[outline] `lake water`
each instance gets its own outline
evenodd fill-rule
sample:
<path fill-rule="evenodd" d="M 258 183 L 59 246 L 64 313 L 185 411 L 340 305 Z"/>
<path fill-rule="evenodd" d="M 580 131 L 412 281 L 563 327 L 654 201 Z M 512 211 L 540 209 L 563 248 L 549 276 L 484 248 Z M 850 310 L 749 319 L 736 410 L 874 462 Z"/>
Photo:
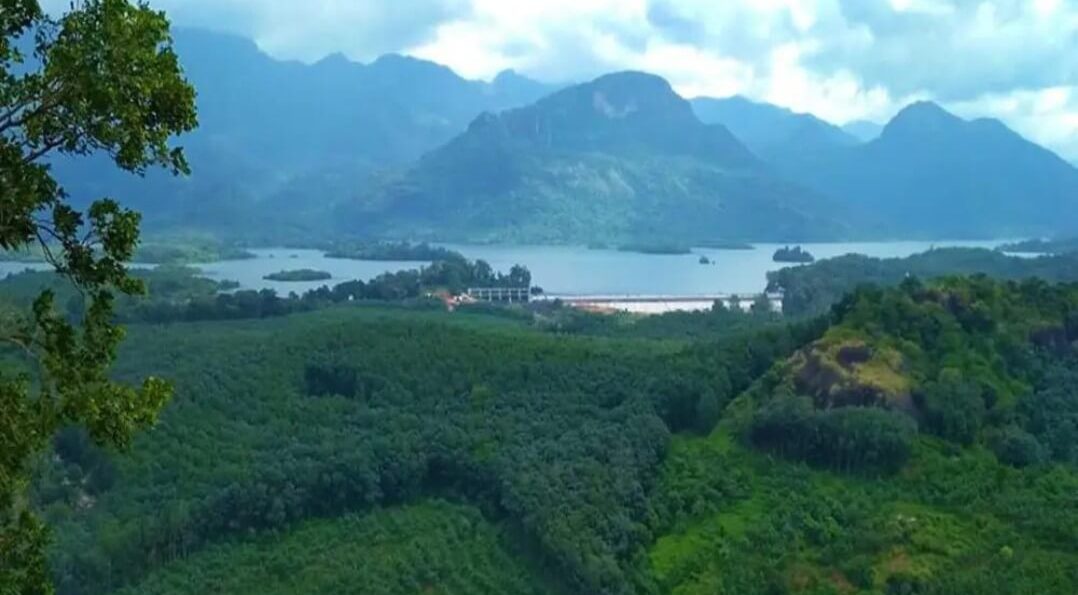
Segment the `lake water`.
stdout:
<path fill-rule="evenodd" d="M 551 294 L 631 294 L 696 295 L 735 293 L 759 293 L 766 287 L 766 273 L 791 265 L 772 262 L 773 253 L 782 245 L 772 244 L 757 244 L 754 250 L 730 250 L 696 249 L 690 255 L 654 255 L 605 250 L 590 250 L 582 247 L 478 246 L 450 246 L 468 257 L 486 259 L 495 269 L 505 270 L 517 263 L 527 266 L 533 274 L 533 282 Z M 908 242 L 804 244 L 804 248 L 820 259 L 855 253 L 884 258 L 908 256 L 934 247 L 954 246 L 996 248 L 1002 241 L 978 242 Z M 699 265 L 700 255 L 706 255 L 714 264 Z"/>
<path fill-rule="evenodd" d="M 531 269 L 534 283 L 552 294 L 567 295 L 595 294 L 624 295 L 632 294 L 699 295 L 722 293 L 758 294 L 766 286 L 766 273 L 787 266 L 772 261 L 773 251 L 782 246 L 775 244 L 758 244 L 754 250 L 730 250 L 696 249 L 692 255 L 654 255 L 606 250 L 591 250 L 584 247 L 447 245 L 471 259 L 485 259 L 497 270 L 506 271 L 516 263 Z M 378 262 L 327 258 L 320 251 L 293 249 L 257 249 L 255 259 L 194 265 L 212 279 L 238 281 L 243 289 L 272 289 L 283 295 L 356 279 L 368 280 L 385 272 L 418 268 L 425 263 L 396 261 Z M 805 248 L 819 259 L 855 253 L 884 258 L 909 256 L 936 247 L 954 246 L 994 248 L 1004 241 L 957 242 L 901 242 L 804 244 Z M 263 280 L 264 276 L 276 272 L 303 268 L 325 271 L 333 275 L 333 280 L 314 282 L 278 282 Z M 0 277 L 29 268 L 48 268 L 43 265 L 0 262 Z M 699 265 L 700 255 L 705 255 L 715 264 Z"/>
<path fill-rule="evenodd" d="M 298 294 L 326 285 L 331 287 L 337 284 L 358 279 L 365 281 L 387 272 L 418 268 L 426 263 L 399 261 L 363 261 L 325 258 L 323 251 L 273 248 L 249 250 L 258 257 L 254 259 L 191 265 L 202 270 L 207 277 L 217 280 L 230 280 L 238 282 L 242 289 L 272 289 L 282 296 L 294 291 Z M 327 272 L 334 276 L 331 280 L 310 282 L 284 282 L 265 280 L 264 276 L 286 270 L 309 269 Z"/>

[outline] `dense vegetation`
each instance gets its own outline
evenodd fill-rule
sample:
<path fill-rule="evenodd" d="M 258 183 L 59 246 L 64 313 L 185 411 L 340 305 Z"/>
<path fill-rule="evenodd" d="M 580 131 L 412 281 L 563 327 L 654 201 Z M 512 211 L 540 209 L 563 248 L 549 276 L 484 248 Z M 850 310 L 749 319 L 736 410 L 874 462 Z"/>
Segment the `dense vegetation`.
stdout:
<path fill-rule="evenodd" d="M 117 0 L 86 0 L 44 10 L 37 0 L 5 0 L 0 7 L 0 251 L 28 253 L 37 249 L 83 293 L 86 304 L 75 323 L 56 308 L 55 296 L 47 290 L 34 298 L 32 308 L 13 308 L 0 303 L 0 362 L 15 358 L 15 365 L 0 365 L 0 588 L 5 594 L 51 594 L 46 561 L 47 531 L 34 512 L 26 494 L 35 458 L 48 449 L 51 437 L 66 425 L 85 428 L 96 443 L 126 447 L 135 430 L 152 423 L 171 394 L 168 383 L 152 376 L 127 384 L 115 382 L 108 373 L 125 332 L 115 325 L 112 306 L 117 295 L 130 296 L 140 293 L 144 286 L 128 275 L 125 267 L 138 243 L 140 215 L 96 191 L 80 193 L 77 198 L 54 176 L 56 163 L 98 155 L 102 172 L 144 173 L 158 167 L 176 175 L 188 171 L 185 155 L 172 138 L 196 127 L 195 92 L 183 77 L 172 45 L 167 17 L 144 4 Z"/>
<path fill-rule="evenodd" d="M 1060 254 L 1078 252 L 1078 238 L 1061 238 L 1051 240 L 1039 239 L 1035 239 L 1005 244 L 997 248 L 1001 251 L 1011 253 L 1046 254 Z"/>
<path fill-rule="evenodd" d="M 353 592 L 381 595 L 411 592 L 438 595 L 508 594 L 537 595 L 552 592 L 543 586 L 544 581 L 505 549 L 502 532 L 473 507 L 432 501 L 398 508 L 377 509 L 366 515 L 346 515 L 336 519 L 304 522 L 278 539 L 271 535 L 228 542 L 197 553 L 188 560 L 163 569 L 131 588 L 120 591 L 124 595 L 201 595 L 208 592 L 236 595 L 336 595 Z"/>
<path fill-rule="evenodd" d="M 332 279 L 332 274 L 324 271 L 309 269 L 299 269 L 295 270 L 287 270 L 269 274 L 263 277 L 267 280 L 285 282 L 300 282 L 319 281 Z"/>
<path fill-rule="evenodd" d="M 648 549 L 651 587 L 663 593 L 1069 593 L 1075 588 L 1078 515 L 1074 500 L 1078 481 L 1072 450 L 1078 435 L 1078 390 L 1073 372 L 1078 361 L 1078 286 L 1053 287 L 1036 281 L 1008 285 L 983 279 L 953 279 L 927 286 L 911 280 L 895 291 L 862 290 L 837 306 L 832 325 L 823 336 L 780 363 L 726 409 L 725 419 L 710 437 L 676 439 L 666 462 L 658 498 L 689 498 L 694 507 Z"/>
<path fill-rule="evenodd" d="M 184 265 L 214 262 L 225 260 L 243 260 L 255 258 L 254 254 L 240 246 L 224 242 L 210 235 L 189 233 L 156 236 L 147 240 L 140 241 L 133 254 L 132 261 L 139 264 L 168 265 Z M 35 244 L 16 251 L 0 251 L 0 261 L 13 262 L 47 262 L 46 248 Z M 54 253 L 62 252 L 62 247 L 55 244 L 48 244 L 47 249 Z"/>
<path fill-rule="evenodd" d="M 302 519 L 406 501 L 424 494 L 454 494 L 472 499 L 495 517 L 511 522 L 574 589 L 627 592 L 630 561 L 646 530 L 649 509 L 646 497 L 671 431 L 707 431 L 729 398 L 800 340 L 785 331 L 729 347 L 729 356 L 716 349 L 675 350 L 663 343 L 624 343 L 538 334 L 498 318 L 346 308 L 251 323 L 134 327 L 120 375 L 167 366 L 177 386 L 177 397 L 157 430 L 142 437 L 130 456 L 116 459 L 115 484 L 91 481 L 100 464 L 84 470 L 77 462 L 97 460 L 80 452 L 45 464 L 36 497 L 40 507 L 57 527 L 54 566 L 62 593 L 99 593 L 212 541 L 244 531 L 283 528 Z"/>
<path fill-rule="evenodd" d="M 302 294 L 279 295 L 275 290 L 237 290 L 236 282 L 211 280 L 201 277 L 198 269 L 176 266 L 164 266 L 133 271 L 133 278 L 143 283 L 148 290 L 148 296 L 121 296 L 115 302 L 113 317 L 116 321 L 162 323 L 276 317 L 298 312 L 304 312 L 352 301 L 391 302 L 395 305 L 424 308 L 441 305 L 438 295 L 459 295 L 469 287 L 529 287 L 532 275 L 525 267 L 513 266 L 508 273 L 496 272 L 484 261 L 468 261 L 457 254 L 447 260 L 438 261 L 419 269 L 385 273 L 368 281 L 354 280 L 310 290 Z M 49 291 L 62 312 L 72 321 L 81 321 L 85 307 L 86 296 L 69 283 L 68 279 L 55 273 L 28 270 L 0 280 L 0 302 L 28 308 L 42 291 Z M 315 271 L 293 271 L 283 276 L 271 275 L 276 280 L 324 280 L 328 274 Z"/>
<path fill-rule="evenodd" d="M 428 262 L 451 260 L 459 260 L 463 257 L 458 253 L 443 247 L 435 246 L 425 243 L 414 244 L 405 242 L 379 242 L 356 245 L 335 246 L 325 253 L 328 258 L 334 258 L 381 261 L 405 261 Z"/>
<path fill-rule="evenodd" d="M 114 303 L 115 314 L 120 321 L 135 321 L 143 319 L 143 313 L 153 309 L 166 307 L 181 308 L 200 301 L 216 299 L 222 291 L 236 289 L 236 283 L 229 281 L 216 281 L 202 277 L 197 269 L 180 266 L 163 265 L 150 269 L 136 269 L 130 274 L 145 285 L 147 294 L 138 296 L 119 296 Z M 36 271 L 28 270 L 17 274 L 11 274 L 0 280 L 0 302 L 19 307 L 29 307 L 42 291 L 52 292 L 56 305 L 73 320 L 80 320 L 85 309 L 85 295 L 65 277 L 49 271 Z"/>
<path fill-rule="evenodd" d="M 53 566 L 62 594 L 106 593 L 127 584 L 131 592 L 189 592 L 224 584 L 239 592 L 298 593 L 295 580 L 324 591 L 362 577 L 387 594 L 433 589 L 608 593 L 935 593 L 1008 592 L 1071 593 L 1078 580 L 1076 489 L 1078 286 L 949 279 L 926 285 L 911 280 L 892 290 L 864 289 L 841 302 L 829 319 L 790 327 L 774 314 L 715 311 L 645 318 L 597 316 L 548 305 L 528 314 L 522 309 L 445 312 L 344 306 L 260 321 L 132 327 L 132 340 L 121 361 L 121 378 L 167 367 L 178 391 L 159 428 L 143 436 L 129 456 L 102 453 L 73 431 L 56 440 L 56 457 L 41 461 L 34 501 L 56 527 Z M 385 545 L 399 552 L 359 566 L 334 560 L 363 559 L 388 521 L 400 538 Z M 411 504 L 431 497 L 467 501 L 469 506 Z"/>
<path fill-rule="evenodd" d="M 155 237 L 140 243 L 135 251 L 133 259 L 136 263 L 162 265 L 183 265 L 214 262 L 226 260 L 243 260 L 255 258 L 254 254 L 242 247 L 221 241 L 212 236 L 203 234 L 186 234 Z"/>
<path fill-rule="evenodd" d="M 909 276 L 929 279 L 950 275 L 983 274 L 1002 279 L 1024 279 L 1036 277 L 1051 281 L 1078 281 L 1078 257 L 1071 255 L 1031 258 L 1008 256 L 998 251 L 963 248 L 946 248 L 933 250 L 905 258 L 881 259 L 858 255 L 848 255 L 821 261 L 809 266 L 788 268 L 768 274 L 768 291 L 784 291 L 783 312 L 791 316 L 818 315 L 826 312 L 845 295 L 861 285 L 895 286 Z"/>
<path fill-rule="evenodd" d="M 786 246 L 777 250 L 773 255 L 772 261 L 782 263 L 799 263 L 803 264 L 815 262 L 815 258 L 812 254 L 805 250 L 800 245 L 793 248 Z"/>
<path fill-rule="evenodd" d="M 747 313 L 723 310 L 655 317 L 597 316 L 552 305 L 427 308 L 475 286 L 529 287 L 531 273 L 518 265 L 505 274 L 437 248 L 382 244 L 371 252 L 437 254 L 429 266 L 282 297 L 271 291 L 223 293 L 230 287 L 175 266 L 131 274 L 141 215 L 102 195 L 168 197 L 157 214 L 163 226 L 200 218 L 278 236 L 329 221 L 336 232 L 477 239 L 620 242 L 673 235 L 690 242 L 717 237 L 811 238 L 843 233 L 842 217 L 864 217 L 785 181 L 721 127 L 702 124 L 664 80 L 625 72 L 566 89 L 530 107 L 476 118 L 467 131 L 406 169 L 379 173 L 355 193 L 354 172 L 407 160 L 450 137 L 476 108 L 543 94 L 538 85 L 510 76 L 471 85 L 409 58 L 391 57 L 362 70 L 337 59 L 258 70 L 265 57 L 240 42 L 238 63 L 194 43 L 190 63 L 222 93 L 206 92 L 211 132 L 194 138 L 194 158 L 217 168 L 188 184 L 146 170 L 188 173 L 188 159 L 172 137 L 196 128 L 195 92 L 185 79 L 164 14 L 128 0 L 84 0 L 47 14 L 36 0 L 6 0 L 0 17 L 0 250 L 48 260 L 59 272 L 18 274 L 0 283 L 0 589 L 4 595 L 206 592 L 682 593 L 1073 594 L 1078 583 L 1078 287 L 1047 282 L 1075 277 L 1074 255 L 1021 261 L 985 251 L 941 251 L 902 261 L 839 260 L 773 276 L 797 318 L 783 320 L 763 299 Z M 841 152 L 805 151 L 777 169 L 836 198 L 867 196 L 874 217 L 905 215 L 930 234 L 1073 225 L 1078 171 L 993 122 L 962 122 L 931 104 L 905 109 L 876 141 Z M 234 246 L 187 248 L 146 244 L 141 258 L 170 263 L 245 255 Z M 251 110 L 250 93 L 299 82 L 328 100 L 278 99 Z M 957 268 L 1021 281 L 958 277 L 919 281 Z M 321 193 L 339 196 L 298 212 L 280 207 Z M 355 119 L 353 99 L 392 98 Z M 411 77 L 442 81 L 443 93 L 422 93 Z M 1036 208 L 1012 209 L 1018 195 Z"/>

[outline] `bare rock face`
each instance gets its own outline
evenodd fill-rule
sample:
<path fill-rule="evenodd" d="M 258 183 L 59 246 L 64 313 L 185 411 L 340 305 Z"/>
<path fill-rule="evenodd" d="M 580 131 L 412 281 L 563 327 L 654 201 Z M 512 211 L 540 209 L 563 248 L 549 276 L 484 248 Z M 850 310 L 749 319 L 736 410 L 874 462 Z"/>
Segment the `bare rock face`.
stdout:
<path fill-rule="evenodd" d="M 837 340 L 827 337 L 793 356 L 789 364 L 794 385 L 798 392 L 812 397 L 818 409 L 853 406 L 870 406 L 913 411 L 910 380 L 904 373 L 904 357 L 895 349 L 874 347 L 860 339 Z"/>

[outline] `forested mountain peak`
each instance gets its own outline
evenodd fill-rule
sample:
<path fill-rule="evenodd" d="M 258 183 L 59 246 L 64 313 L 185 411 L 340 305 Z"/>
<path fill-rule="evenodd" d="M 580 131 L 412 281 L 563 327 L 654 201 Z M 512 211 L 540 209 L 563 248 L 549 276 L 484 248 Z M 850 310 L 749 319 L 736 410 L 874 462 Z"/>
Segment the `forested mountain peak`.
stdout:
<path fill-rule="evenodd" d="M 665 79 L 647 73 L 629 71 L 605 75 L 587 83 L 572 86 L 544 98 L 530 106 L 496 114 L 486 114 L 472 123 L 468 134 L 479 134 L 539 150 L 574 151 L 594 151 L 615 154 L 674 156 L 689 156 L 737 168 L 756 169 L 760 163 L 724 127 L 704 125 L 695 115 L 690 104 L 676 93 Z"/>
<path fill-rule="evenodd" d="M 394 175 L 381 176 L 354 201 L 343 205 L 334 220 L 354 233 L 357 226 L 370 232 L 424 239 L 547 242 L 644 242 L 663 238 L 776 237 L 797 241 L 834 234 L 839 227 L 824 201 L 801 188 L 775 178 L 760 161 L 723 126 L 702 124 L 687 101 L 677 95 L 665 79 L 641 72 L 619 72 L 561 90 L 526 107 L 479 115 L 464 132 L 442 147 L 425 155 L 415 166 Z"/>

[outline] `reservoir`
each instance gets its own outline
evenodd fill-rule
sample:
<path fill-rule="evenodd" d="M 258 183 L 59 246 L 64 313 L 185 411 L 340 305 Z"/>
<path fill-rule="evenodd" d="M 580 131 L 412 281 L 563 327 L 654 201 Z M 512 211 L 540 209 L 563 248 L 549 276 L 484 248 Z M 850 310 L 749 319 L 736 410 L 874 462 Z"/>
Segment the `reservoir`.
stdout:
<path fill-rule="evenodd" d="M 549 293 L 564 295 L 607 295 L 656 294 L 690 296 L 717 294 L 752 294 L 764 291 L 767 273 L 791 265 L 772 262 L 772 256 L 781 244 L 757 244 L 753 250 L 694 249 L 691 255 L 660 255 L 570 246 L 446 245 L 470 259 L 484 259 L 496 269 L 505 272 L 516 263 L 525 266 L 532 272 L 533 283 Z M 401 261 L 364 261 L 326 258 L 324 253 L 315 250 L 280 248 L 251 249 L 258 256 L 254 259 L 195 264 L 208 278 L 237 281 L 242 289 L 272 289 L 283 295 L 293 292 L 300 293 L 326 285 L 330 286 L 354 279 L 367 280 L 386 272 L 418 268 L 426 263 Z M 936 247 L 963 247 L 994 248 L 1005 241 L 995 241 L 828 243 L 802 245 L 819 260 L 853 253 L 882 258 L 904 257 Z M 330 272 L 332 280 L 309 282 L 276 282 L 263 279 L 268 274 L 295 269 L 311 269 Z M 48 268 L 39 264 L 0 262 L 0 277 L 29 268 Z M 700 256 L 706 256 L 713 264 L 700 264 Z"/>

